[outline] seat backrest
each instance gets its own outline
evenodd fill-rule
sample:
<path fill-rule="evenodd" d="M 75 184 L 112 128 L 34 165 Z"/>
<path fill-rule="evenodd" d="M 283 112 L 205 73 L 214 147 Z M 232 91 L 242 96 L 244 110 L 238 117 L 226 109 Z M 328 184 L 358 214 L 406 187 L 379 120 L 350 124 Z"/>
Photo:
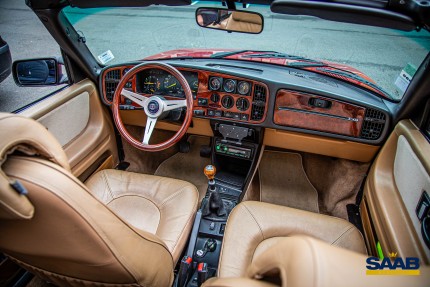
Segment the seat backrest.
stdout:
<path fill-rule="evenodd" d="M 14 115 L 0 114 L 0 161 L 1 165 L 0 178 L 0 250 L 23 267 L 58 286 L 100 286 L 113 284 L 127 286 L 169 286 L 173 280 L 173 259 L 165 244 L 154 235 L 133 228 L 125 222 L 104 205 L 92 196 L 85 186 L 70 173 L 65 155 L 60 146 L 49 132 L 35 121 Z M 18 136 L 10 134 L 13 130 L 18 131 Z M 18 184 L 14 184 L 15 188 L 9 185 L 18 179 Z M 21 194 L 24 189 L 29 193 Z"/>
<path fill-rule="evenodd" d="M 262 24 L 261 17 L 255 14 L 251 14 L 239 12 L 232 12 L 232 14 L 226 26 L 227 31 L 228 30 L 239 31 L 244 31 L 252 33 L 258 33 L 260 32 L 262 28 Z"/>

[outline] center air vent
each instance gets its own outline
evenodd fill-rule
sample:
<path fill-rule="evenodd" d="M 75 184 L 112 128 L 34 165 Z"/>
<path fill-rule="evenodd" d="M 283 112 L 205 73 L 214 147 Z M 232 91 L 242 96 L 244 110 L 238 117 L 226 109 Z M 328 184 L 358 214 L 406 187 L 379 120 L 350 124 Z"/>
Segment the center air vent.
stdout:
<path fill-rule="evenodd" d="M 266 88 L 260 85 L 255 85 L 254 90 L 252 106 L 251 115 L 251 120 L 256 121 L 261 121 L 264 117 L 267 98 L 267 93 Z"/>
<path fill-rule="evenodd" d="M 121 77 L 121 73 L 120 69 L 114 69 L 116 70 L 111 70 L 106 73 L 105 78 L 105 95 L 107 100 L 111 102 L 112 102 L 115 91 L 120 81 Z"/>
<path fill-rule="evenodd" d="M 386 121 L 386 117 L 385 114 L 380 111 L 372 109 L 366 109 L 365 116 L 363 122 L 361 133 L 361 138 L 371 140 L 375 140 L 379 138 L 383 132 Z"/>

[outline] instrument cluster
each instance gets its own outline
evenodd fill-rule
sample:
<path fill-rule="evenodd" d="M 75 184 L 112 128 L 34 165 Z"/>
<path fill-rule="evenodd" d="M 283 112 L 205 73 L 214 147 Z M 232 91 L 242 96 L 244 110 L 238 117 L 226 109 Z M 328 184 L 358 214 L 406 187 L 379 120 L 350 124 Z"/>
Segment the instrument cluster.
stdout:
<path fill-rule="evenodd" d="M 137 92 L 154 95 L 172 96 L 173 97 L 185 98 L 185 94 L 183 88 L 177 79 L 172 75 L 163 70 L 159 69 L 150 69 L 142 72 L 137 75 L 137 81 L 136 86 Z M 199 84 L 198 79 L 198 72 L 182 71 L 181 72 L 187 81 L 195 98 L 197 94 Z"/>

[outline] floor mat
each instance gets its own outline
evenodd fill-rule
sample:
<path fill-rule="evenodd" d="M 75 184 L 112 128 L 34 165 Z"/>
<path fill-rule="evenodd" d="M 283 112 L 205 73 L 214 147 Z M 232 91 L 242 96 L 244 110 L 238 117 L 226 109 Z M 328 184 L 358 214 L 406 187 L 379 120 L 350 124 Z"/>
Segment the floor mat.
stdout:
<path fill-rule="evenodd" d="M 169 177 L 184 180 L 193 183 L 198 188 L 201 201 L 207 191 L 207 179 L 204 175 L 203 171 L 205 166 L 211 163 L 210 158 L 204 158 L 200 156 L 200 147 L 203 145 L 210 145 L 210 137 L 197 136 L 193 135 L 187 138 L 191 145 L 190 152 L 188 153 L 177 153 L 160 164 L 155 173 L 155 175 Z"/>
<path fill-rule="evenodd" d="M 296 153 L 292 153 L 272 151 L 265 151 L 259 166 L 261 201 L 310 211 L 319 213 L 318 202 L 318 195 L 317 191 L 310 182 L 303 168 L 301 155 Z"/>

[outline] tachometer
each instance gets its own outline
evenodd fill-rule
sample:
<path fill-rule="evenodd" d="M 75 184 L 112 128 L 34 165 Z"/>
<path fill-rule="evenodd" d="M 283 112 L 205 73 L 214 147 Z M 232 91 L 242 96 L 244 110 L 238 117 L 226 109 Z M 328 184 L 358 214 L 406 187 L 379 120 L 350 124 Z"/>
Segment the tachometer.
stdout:
<path fill-rule="evenodd" d="M 191 89 L 193 93 L 196 93 L 198 91 L 198 87 L 199 85 L 198 80 L 193 80 L 195 81 L 192 81 L 191 85 Z"/>
<path fill-rule="evenodd" d="M 164 83 L 164 89 L 166 93 L 170 93 L 175 94 L 181 91 L 182 88 L 179 82 L 174 76 L 170 75 L 168 75 L 164 80 L 163 85 Z"/>
<path fill-rule="evenodd" d="M 224 81 L 223 88 L 225 92 L 230 92 L 228 93 L 234 92 L 234 91 L 236 87 L 236 81 L 231 79 L 228 79 Z"/>
<path fill-rule="evenodd" d="M 249 83 L 244 81 L 240 81 L 238 84 L 238 85 L 237 89 L 239 94 L 244 95 L 248 95 L 250 90 L 250 88 L 251 88 Z"/>
<path fill-rule="evenodd" d="M 145 93 L 152 94 L 160 88 L 160 83 L 158 79 L 154 76 L 149 76 L 144 79 L 143 88 L 143 92 Z"/>

